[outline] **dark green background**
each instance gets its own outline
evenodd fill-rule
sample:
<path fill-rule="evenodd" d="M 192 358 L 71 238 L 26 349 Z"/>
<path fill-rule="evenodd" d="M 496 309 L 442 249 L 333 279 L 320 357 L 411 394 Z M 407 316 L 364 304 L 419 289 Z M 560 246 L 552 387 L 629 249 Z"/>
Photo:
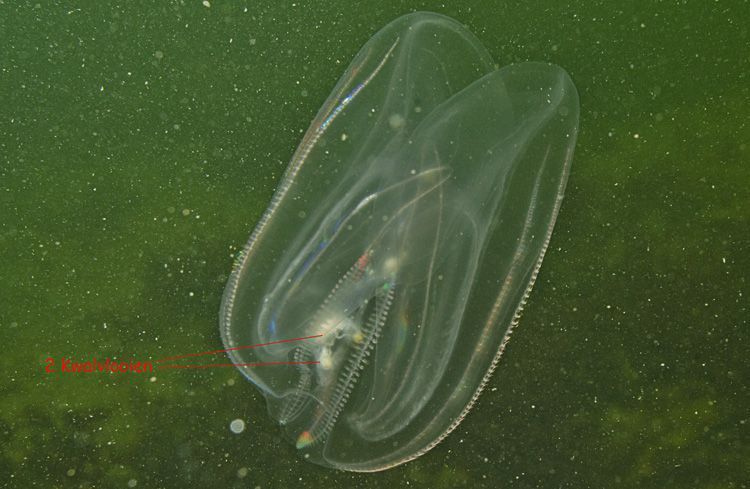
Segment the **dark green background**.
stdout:
<path fill-rule="evenodd" d="M 708 488 L 750 487 L 748 325 L 750 262 L 750 82 L 748 58 L 750 7 L 745 1 L 623 2 L 461 2 L 444 8 L 440 2 L 271 2 L 129 1 L 117 7 L 106 2 L 13 2 L 0 0 L 0 211 L 0 487 L 93 487 L 327 487 Z M 467 24 L 501 65 L 522 60 L 550 60 L 569 71 L 581 95 L 581 130 L 567 193 L 545 263 L 521 323 L 486 393 L 464 423 L 433 451 L 409 464 L 375 475 L 341 473 L 302 462 L 267 416 L 262 396 L 233 369 L 158 372 L 154 382 L 146 376 L 46 374 L 43 367 L 45 357 L 144 359 L 221 348 L 217 324 L 220 299 L 235 253 L 243 246 L 308 124 L 359 47 L 391 19 L 414 10 L 434 10 Z M 244 434 L 231 434 L 228 424 L 238 417 L 248 422 Z"/>

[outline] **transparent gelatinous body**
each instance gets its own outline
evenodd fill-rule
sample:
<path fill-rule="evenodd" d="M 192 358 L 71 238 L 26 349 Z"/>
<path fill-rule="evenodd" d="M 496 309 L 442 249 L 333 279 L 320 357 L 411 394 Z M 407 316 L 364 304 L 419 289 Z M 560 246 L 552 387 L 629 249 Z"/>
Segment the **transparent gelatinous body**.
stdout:
<path fill-rule="evenodd" d="M 229 351 L 234 364 L 265 394 L 270 414 L 311 462 L 344 470 L 375 471 L 398 465 L 425 453 L 455 428 L 472 406 L 496 364 L 538 272 L 563 195 L 575 143 L 578 121 L 578 97 L 571 80 L 561 68 L 543 63 L 520 63 L 497 69 L 481 43 L 456 21 L 435 14 L 417 13 L 398 18 L 375 35 L 359 52 L 304 136 L 268 208 L 255 229 L 229 281 L 222 306 L 221 333 L 227 349 L 259 343 L 267 346 Z M 296 365 L 242 366 L 259 362 L 292 362 Z"/>

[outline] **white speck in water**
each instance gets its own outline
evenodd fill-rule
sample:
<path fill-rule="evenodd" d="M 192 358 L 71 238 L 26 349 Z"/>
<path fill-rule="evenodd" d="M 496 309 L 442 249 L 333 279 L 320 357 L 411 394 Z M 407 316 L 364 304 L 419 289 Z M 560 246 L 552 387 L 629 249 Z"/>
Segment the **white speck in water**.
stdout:
<path fill-rule="evenodd" d="M 236 419 L 230 422 L 230 429 L 234 434 L 238 434 L 242 433 L 245 429 L 245 422 L 240 419 Z"/>
<path fill-rule="evenodd" d="M 341 141 L 346 141 L 348 137 L 349 136 L 345 133 L 342 133 L 341 136 Z"/>
<path fill-rule="evenodd" d="M 162 51 L 158 50 L 154 52 L 154 57 L 159 60 L 163 59 L 164 55 L 164 54 Z"/>
<path fill-rule="evenodd" d="M 404 117 L 400 114 L 392 114 L 389 118 L 389 125 L 390 125 L 392 129 L 398 129 L 404 126 L 405 121 Z"/>
<path fill-rule="evenodd" d="M 136 487 L 138 483 L 136 479 L 129 479 L 127 483 L 128 488 L 132 488 Z"/>
<path fill-rule="evenodd" d="M 237 476 L 238 478 L 242 478 L 246 477 L 248 473 L 248 469 L 245 467 L 241 467 L 241 468 L 237 470 Z"/>
<path fill-rule="evenodd" d="M 202 0 L 204 1 L 202 3 L 205 7 L 210 8 L 211 5 L 209 1 L 207 0 Z"/>

